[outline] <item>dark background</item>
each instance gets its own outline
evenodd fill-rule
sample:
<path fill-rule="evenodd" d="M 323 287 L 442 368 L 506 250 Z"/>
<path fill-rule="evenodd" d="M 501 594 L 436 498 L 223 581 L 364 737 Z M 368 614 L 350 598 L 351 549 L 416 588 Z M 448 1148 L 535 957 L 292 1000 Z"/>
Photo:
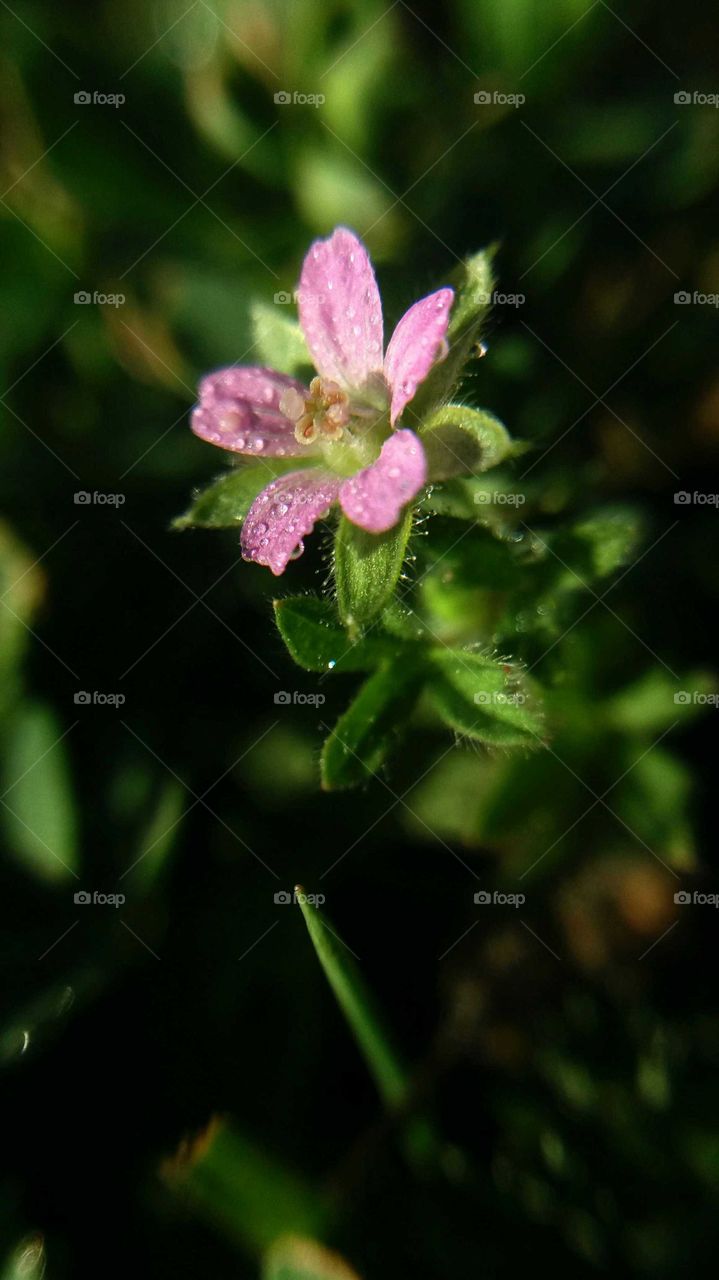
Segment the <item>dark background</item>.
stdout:
<path fill-rule="evenodd" d="M 714 1011 L 715 920 L 710 906 L 677 913 L 672 894 L 685 884 L 712 892 L 713 708 L 676 728 L 664 704 L 639 727 L 606 718 L 616 692 L 651 671 L 712 678 L 717 506 L 674 503 L 676 491 L 711 493 L 719 430 L 716 307 L 674 303 L 676 291 L 719 292 L 719 110 L 675 101 L 677 91 L 719 93 L 714 16 L 706 6 L 554 0 L 453 0 L 442 7 L 308 1 L 0 5 L 1 339 L 4 387 L 0 441 L 3 767 L 2 1237 L 5 1256 L 40 1232 L 53 1278 L 136 1269 L 145 1276 L 254 1276 L 282 1194 L 264 1159 L 288 1167 L 334 1206 L 322 1235 L 367 1278 L 513 1274 L 535 1264 L 563 1275 L 702 1273 L 714 1258 L 718 1140 L 714 1099 L 719 1036 Z M 539 675 L 571 689 L 554 748 L 541 762 L 487 757 L 422 723 L 387 772 L 361 793 L 322 795 L 316 765 L 324 730 L 347 704 L 354 677 L 318 682 L 292 666 L 271 620 L 272 594 L 322 589 L 327 569 L 320 538 L 280 583 L 241 561 L 235 534 L 168 532 L 170 521 L 223 464 L 186 426 L 198 374 L 223 362 L 251 360 L 250 303 L 293 288 L 308 241 L 342 221 L 365 237 L 377 266 L 389 328 L 410 301 L 446 280 L 458 257 L 498 239 L 500 288 L 526 301 L 497 307 L 472 382 L 475 396 L 538 450 L 531 481 L 551 509 L 603 501 L 631 506 L 645 531 L 629 574 L 558 646 Z M 323 890 L 333 922 L 355 952 L 444 1136 L 443 1167 L 420 1176 L 409 1169 L 310 947 L 300 914 L 272 898 L 298 881 Z M 209 1194 L 195 1195 L 162 1164 L 214 1115 L 243 1137 Z M 476 919 L 475 888 L 508 886 L 557 839 L 519 921 L 510 909 Z M 668 730 L 670 735 L 616 796 L 622 822 L 590 804 Z M 275 705 L 276 691 L 322 689 L 324 707 Z M 126 893 L 124 907 L 75 905 L 77 890 Z M 526 640 L 518 620 L 513 655 L 538 660 L 551 641 Z M 522 106 L 475 104 L 478 89 L 526 95 Z M 75 704 L 78 690 L 124 694 L 124 706 Z M 325 94 L 323 106 L 275 103 L 278 90 Z M 78 290 L 124 295 L 122 306 L 74 303 Z M 74 103 L 78 91 L 125 94 L 123 105 Z M 75 503 L 79 490 L 123 495 L 122 506 Z M 499 817 L 482 809 L 487 781 L 500 788 Z"/>

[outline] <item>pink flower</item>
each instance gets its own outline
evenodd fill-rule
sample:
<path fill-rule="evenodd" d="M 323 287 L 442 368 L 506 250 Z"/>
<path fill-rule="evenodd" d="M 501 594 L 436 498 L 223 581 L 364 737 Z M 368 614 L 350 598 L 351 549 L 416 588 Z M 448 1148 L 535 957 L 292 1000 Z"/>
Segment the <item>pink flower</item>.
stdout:
<path fill-rule="evenodd" d="M 383 357 L 383 323 L 381 301 L 372 266 L 364 246 L 352 232 L 340 226 L 327 240 L 314 242 L 304 260 L 298 296 L 300 324 L 317 373 L 308 388 L 292 377 L 263 367 L 234 366 L 206 376 L 200 383 L 200 400 L 192 415 L 192 429 L 199 437 L 223 448 L 256 458 L 304 458 L 313 464 L 275 478 L 256 498 L 244 522 L 240 539 L 244 558 L 268 566 L 278 576 L 303 550 L 303 539 L 336 501 L 352 523 L 376 535 L 390 529 L 427 480 L 427 464 L 421 442 L 412 430 L 395 428 L 398 419 L 437 359 L 446 353 L 446 333 L 454 292 L 446 287 L 414 303 L 399 321 Z"/>

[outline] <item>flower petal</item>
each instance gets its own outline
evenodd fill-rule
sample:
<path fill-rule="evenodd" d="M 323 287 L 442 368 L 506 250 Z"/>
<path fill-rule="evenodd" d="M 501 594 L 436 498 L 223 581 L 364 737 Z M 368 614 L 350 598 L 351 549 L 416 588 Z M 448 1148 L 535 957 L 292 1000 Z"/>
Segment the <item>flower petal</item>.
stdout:
<path fill-rule="evenodd" d="M 336 381 L 344 388 L 358 390 L 382 370 L 383 326 L 380 296 L 370 259 L 360 240 L 348 229 L 340 227 L 326 241 L 318 240 L 310 247 L 303 264 L 298 295 L 300 324 L 317 370 L 321 376 Z"/>
<path fill-rule="evenodd" d="M 294 379 L 267 368 L 247 366 L 236 366 L 219 370 L 203 378 L 199 384 L 200 401 L 191 414 L 191 429 L 203 440 L 229 450 L 255 456 L 290 457 L 303 455 L 308 450 L 295 439 L 293 422 L 280 412 L 280 399 L 287 390 L 295 390 L 304 398 L 309 394 L 302 384 Z"/>
<path fill-rule="evenodd" d="M 303 537 L 311 531 L 316 521 L 325 516 L 336 499 L 341 479 L 317 467 L 308 469 L 289 473 L 271 482 L 255 499 L 243 524 L 241 535 L 242 554 L 245 559 L 268 566 L 275 575 L 282 574 L 290 560 L 303 552 Z"/>
<path fill-rule="evenodd" d="M 391 421 L 393 425 L 441 353 L 455 292 L 450 288 L 443 288 L 413 304 L 399 321 L 389 343 L 384 363 L 384 373 L 391 392 Z"/>
<path fill-rule="evenodd" d="M 384 532 L 396 524 L 402 509 L 426 483 L 427 467 L 424 452 L 418 437 L 411 431 L 403 429 L 396 432 L 386 441 L 376 462 L 343 482 L 339 492 L 340 505 L 346 516 L 355 524 L 372 533 Z"/>

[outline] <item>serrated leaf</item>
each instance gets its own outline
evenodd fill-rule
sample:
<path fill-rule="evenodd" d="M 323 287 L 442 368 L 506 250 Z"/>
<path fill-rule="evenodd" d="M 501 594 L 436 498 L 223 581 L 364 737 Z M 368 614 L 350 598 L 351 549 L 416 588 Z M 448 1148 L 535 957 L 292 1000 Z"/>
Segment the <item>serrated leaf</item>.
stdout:
<path fill-rule="evenodd" d="M 6 764 L 1 811 L 9 845 L 16 857 L 35 875 L 46 881 L 57 882 L 77 874 L 77 834 L 72 785 L 67 762 L 64 735 L 51 711 L 41 704 L 29 704 L 22 709 L 11 728 L 6 746 Z"/>
<path fill-rule="evenodd" d="M 258 358 L 256 362 L 290 375 L 295 376 L 312 367 L 312 362 L 299 322 L 289 313 L 290 307 L 281 303 L 271 304 L 255 300 L 251 307 L 251 319 L 254 342 L 254 351 Z"/>
<path fill-rule="evenodd" d="M 404 563 L 412 521 L 412 510 L 407 509 L 395 527 L 382 534 L 371 534 L 359 528 L 343 516 L 340 520 L 334 542 L 334 572 L 338 607 L 341 620 L 354 635 L 375 619 L 391 600 Z"/>
<path fill-rule="evenodd" d="M 342 672 L 370 670 L 382 660 L 396 652 L 399 646 L 387 637 L 375 634 L 354 641 L 339 623 L 335 609 L 330 602 L 311 596 L 285 598 L 274 602 L 275 619 L 281 635 L 293 660 L 306 670 L 317 672 L 337 671 Z"/>
<path fill-rule="evenodd" d="M 182 530 L 189 528 L 227 528 L 241 525 L 255 498 L 275 477 L 288 471 L 301 469 L 303 461 L 294 459 L 284 462 L 275 459 L 259 464 L 240 465 L 222 474 L 206 488 L 196 494 L 188 510 L 172 522 L 171 529 Z"/>
<path fill-rule="evenodd" d="M 349 1267 L 341 1256 L 313 1240 L 295 1236 L 285 1236 L 276 1241 L 266 1255 L 263 1264 L 262 1280 L 359 1280 L 357 1273 Z"/>
<path fill-rule="evenodd" d="M 425 669 L 418 657 L 404 654 L 383 664 L 363 685 L 348 709 L 341 717 L 323 747 L 321 759 L 322 783 L 326 791 L 355 786 L 372 776 L 387 756 L 399 729 L 403 726 L 415 704 L 425 676 Z"/>
<path fill-rule="evenodd" d="M 479 741 L 494 745 L 535 747 L 541 744 L 542 718 L 528 690 L 521 684 L 519 670 L 494 659 L 461 650 L 444 648 L 435 650 L 432 655 L 434 673 L 427 683 L 431 698 L 444 721 L 455 730 Z"/>
<path fill-rule="evenodd" d="M 487 471 L 518 451 L 504 425 L 491 413 L 458 405 L 446 405 L 429 415 L 418 431 L 427 457 L 429 473 L 432 480 L 444 480 L 453 476 Z"/>

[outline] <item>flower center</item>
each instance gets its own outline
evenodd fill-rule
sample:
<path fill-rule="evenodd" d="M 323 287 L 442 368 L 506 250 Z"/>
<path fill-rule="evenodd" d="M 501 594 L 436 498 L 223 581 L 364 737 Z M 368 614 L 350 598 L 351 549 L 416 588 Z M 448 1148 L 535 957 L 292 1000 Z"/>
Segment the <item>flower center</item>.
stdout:
<path fill-rule="evenodd" d="M 349 397 L 334 381 L 316 376 L 311 381 L 307 399 L 293 388 L 284 391 L 279 404 L 280 411 L 294 423 L 295 438 L 299 443 L 310 444 L 319 438 L 331 441 L 339 440 L 350 416 Z"/>

